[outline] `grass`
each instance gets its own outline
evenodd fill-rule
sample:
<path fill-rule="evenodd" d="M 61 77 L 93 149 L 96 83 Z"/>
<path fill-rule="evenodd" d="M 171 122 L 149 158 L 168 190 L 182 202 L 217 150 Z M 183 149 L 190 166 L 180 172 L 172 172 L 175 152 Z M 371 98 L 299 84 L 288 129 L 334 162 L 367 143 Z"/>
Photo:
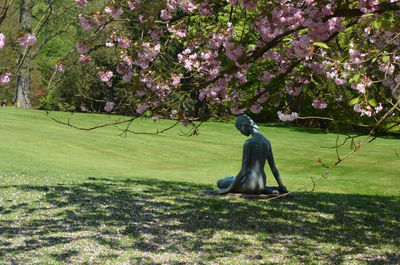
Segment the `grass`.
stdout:
<path fill-rule="evenodd" d="M 272 201 L 247 201 L 229 198 L 208 196 L 218 178 L 237 173 L 240 166 L 242 144 L 246 138 L 241 136 L 230 123 L 205 123 L 197 137 L 183 137 L 178 135 L 180 127 L 161 135 L 131 135 L 122 139 L 115 128 L 106 128 L 88 132 L 76 130 L 59 125 L 46 118 L 43 112 L 4 108 L 0 113 L 0 264 L 263 264 L 297 264 L 301 263 L 344 264 L 400 264 L 398 240 L 400 236 L 400 163 L 393 150 L 400 149 L 400 140 L 393 138 L 378 138 L 335 169 L 326 180 L 318 182 L 314 193 L 298 192 L 291 198 Z M 325 161 L 335 161 L 334 150 L 320 147 L 334 145 L 336 136 L 317 130 L 301 130 L 291 127 L 261 126 L 262 133 L 271 140 L 277 165 L 286 186 L 291 190 L 296 190 L 320 175 L 322 167 L 314 161 L 320 157 Z M 99 122 L 111 121 L 113 117 L 99 115 L 75 114 L 72 120 L 75 124 L 89 126 Z M 153 122 L 139 119 L 134 126 L 134 130 L 149 131 L 168 126 L 168 121 Z M 69 116 L 64 113 L 53 114 L 65 120 Z M 267 171 L 269 184 L 275 185 L 271 174 Z"/>

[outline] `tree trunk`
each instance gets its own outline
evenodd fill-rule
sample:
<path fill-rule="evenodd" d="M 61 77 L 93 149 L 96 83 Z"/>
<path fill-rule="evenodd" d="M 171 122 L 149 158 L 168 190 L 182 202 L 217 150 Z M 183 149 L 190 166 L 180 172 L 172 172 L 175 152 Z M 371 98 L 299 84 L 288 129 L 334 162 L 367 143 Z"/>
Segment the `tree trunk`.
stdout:
<path fill-rule="evenodd" d="M 14 103 L 16 103 L 18 108 L 32 108 L 29 95 L 30 93 L 30 58 L 29 54 L 24 56 L 25 47 L 21 46 L 20 52 L 20 58 L 17 65 L 21 65 L 17 77 L 17 81 L 15 95 Z M 32 0 L 21 0 L 20 9 L 20 24 L 23 33 L 31 32 L 32 26 L 32 9 L 34 4 Z"/>

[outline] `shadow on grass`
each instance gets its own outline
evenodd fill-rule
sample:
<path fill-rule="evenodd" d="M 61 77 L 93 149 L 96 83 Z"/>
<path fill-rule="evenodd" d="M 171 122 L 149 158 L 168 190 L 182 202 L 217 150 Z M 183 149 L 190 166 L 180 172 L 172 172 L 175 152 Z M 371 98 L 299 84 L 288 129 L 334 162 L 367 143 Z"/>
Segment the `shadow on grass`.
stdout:
<path fill-rule="evenodd" d="M 247 260 L 257 265 L 261 260 L 272 261 L 274 256 L 281 256 L 280 262 L 312 262 L 341 263 L 352 256 L 361 262 L 371 264 L 400 263 L 397 241 L 400 237 L 400 197 L 391 197 L 345 194 L 311 193 L 300 193 L 289 199 L 267 201 L 247 201 L 206 195 L 213 187 L 204 185 L 143 179 L 116 180 L 90 178 L 80 184 L 45 186 L 0 186 L 0 189 L 16 189 L 20 192 L 40 194 L 39 199 L 0 208 L 1 219 L 0 224 L 0 261 L 13 263 L 12 257 L 18 257 L 19 261 L 29 258 L 29 252 L 49 252 L 48 260 L 67 261 L 84 254 L 85 250 L 71 247 L 81 239 L 102 249 L 100 260 L 118 259 L 118 253 L 129 256 L 130 263 L 153 264 L 189 264 L 196 261 L 201 264 L 225 258 L 240 264 Z M 183 262 L 175 258 L 161 261 L 163 253 L 171 253 L 187 257 Z M 17 212 L 21 219 L 11 218 Z"/>

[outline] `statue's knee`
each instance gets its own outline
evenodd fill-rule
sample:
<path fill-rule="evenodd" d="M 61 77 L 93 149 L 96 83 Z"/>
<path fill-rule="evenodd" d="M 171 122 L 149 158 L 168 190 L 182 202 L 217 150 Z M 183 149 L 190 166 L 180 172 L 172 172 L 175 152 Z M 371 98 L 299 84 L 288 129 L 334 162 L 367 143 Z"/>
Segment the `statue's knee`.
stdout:
<path fill-rule="evenodd" d="M 224 187 L 222 187 L 224 180 L 223 179 L 219 179 L 217 182 L 217 187 L 221 189 Z"/>
<path fill-rule="evenodd" d="M 217 184 L 218 188 L 222 189 L 226 188 L 230 185 L 231 181 L 232 180 L 225 179 L 221 179 L 217 181 Z"/>

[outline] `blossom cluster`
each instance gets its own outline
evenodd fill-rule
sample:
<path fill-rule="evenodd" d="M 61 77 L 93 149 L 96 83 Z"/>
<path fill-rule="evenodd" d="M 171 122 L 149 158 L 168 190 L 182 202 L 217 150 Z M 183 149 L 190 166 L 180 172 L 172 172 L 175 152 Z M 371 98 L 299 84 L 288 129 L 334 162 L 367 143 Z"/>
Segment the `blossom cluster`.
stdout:
<path fill-rule="evenodd" d="M 312 0 L 295 1 L 291 0 L 280 1 L 280 5 L 252 0 L 227 0 L 220 4 L 213 1 L 167 0 L 164 6 L 153 12 L 145 9 L 140 0 L 128 0 L 127 5 L 107 4 L 104 9 L 84 15 L 80 14 L 78 18 L 84 30 L 90 30 L 97 26 L 108 36 L 104 46 L 111 47 L 120 53 L 115 69 L 102 68 L 98 73 L 100 80 L 111 86 L 111 80 L 116 72 L 127 82 L 133 82 L 134 87 L 136 113 L 140 114 L 163 105 L 170 95 L 186 93 L 182 87 L 188 82 L 198 85 L 187 98 L 197 99 L 218 114 L 224 115 L 228 112 L 235 115 L 249 111 L 253 113 L 260 113 L 267 104 L 276 107 L 282 106 L 281 101 L 299 96 L 306 89 L 317 84 L 316 80 L 323 78 L 337 85 L 338 95 L 330 95 L 317 86 L 313 92 L 311 107 L 324 111 L 333 102 L 338 105 L 343 99 L 340 89 L 360 94 L 366 98 L 365 102 L 360 101 L 354 111 L 364 116 L 377 115 L 384 107 L 384 103 L 374 107 L 366 103 L 373 87 L 378 83 L 391 90 L 395 99 L 400 93 L 399 55 L 394 52 L 400 44 L 399 31 L 395 29 L 389 30 L 379 29 L 373 22 L 380 19 L 379 0 L 358 0 L 358 9 L 363 13 L 375 13 L 369 16 L 358 17 L 366 26 L 358 37 L 364 38 L 364 45 L 354 37 L 345 47 L 335 48 L 331 43 L 349 24 L 345 15 L 337 13 L 346 6 L 335 0 L 325 3 Z M 119 31 L 118 24 L 111 23 L 127 16 L 133 9 L 143 30 L 141 36 L 134 36 L 123 30 Z M 170 72 L 166 74 L 153 67 L 155 60 L 165 61 L 163 54 L 171 43 L 179 47 L 175 62 L 167 66 Z M 210 30 L 193 25 L 214 15 L 220 16 L 231 6 L 235 12 L 218 21 L 218 25 Z M 86 64 L 90 62 L 90 48 L 87 42 L 79 40 L 76 47 L 82 63 Z M 280 120 L 289 121 L 296 119 L 299 114 L 295 112 L 287 114 L 289 110 L 277 112 Z M 175 116 L 188 121 L 191 114 L 183 106 Z M 235 17 L 238 9 L 245 9 L 249 19 L 245 22 Z M 371 47 L 379 48 L 375 61 L 371 62 Z M 86 0 L 75 0 L 80 7 L 86 7 Z M 284 80 L 280 88 L 275 88 L 276 80 Z M 247 91 L 247 85 L 255 87 Z M 3 43 L 0 34 L 0 48 Z M 132 78 L 134 72 L 139 78 Z"/>

